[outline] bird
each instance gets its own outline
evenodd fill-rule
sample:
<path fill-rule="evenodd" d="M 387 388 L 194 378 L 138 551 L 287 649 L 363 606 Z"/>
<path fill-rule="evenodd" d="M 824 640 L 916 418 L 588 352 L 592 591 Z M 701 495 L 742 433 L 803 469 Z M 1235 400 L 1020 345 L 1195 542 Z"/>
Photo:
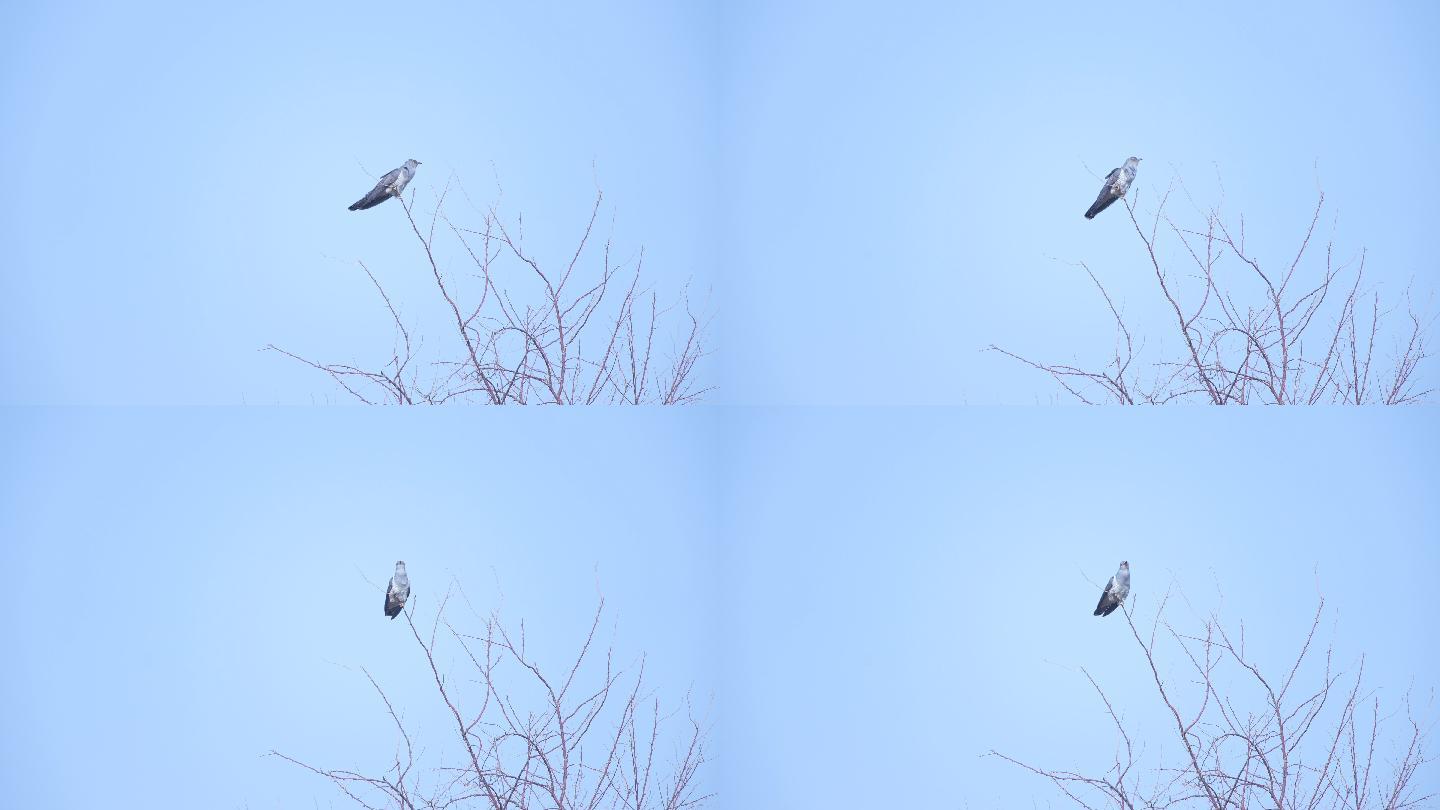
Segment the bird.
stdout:
<path fill-rule="evenodd" d="M 370 209 L 392 197 L 399 197 L 408 183 L 413 177 L 420 162 L 410 158 L 400 167 L 389 172 L 382 177 L 370 192 L 350 206 L 348 210 L 353 211 Z"/>
<path fill-rule="evenodd" d="M 1130 578 L 1128 561 L 1122 561 L 1115 575 L 1109 580 L 1093 614 L 1097 616 L 1108 616 L 1121 605 L 1129 594 L 1130 586 Z"/>
<path fill-rule="evenodd" d="M 1135 178 L 1140 158 L 1132 156 L 1127 159 L 1124 166 L 1113 169 L 1107 176 L 1103 187 L 1095 201 L 1085 213 L 1085 218 L 1092 219 L 1116 200 L 1124 197 Z"/>
<path fill-rule="evenodd" d="M 386 595 L 384 607 L 385 615 L 393 620 L 402 610 L 410 594 L 410 585 L 404 561 L 396 561 L 395 572 L 390 580 Z"/>

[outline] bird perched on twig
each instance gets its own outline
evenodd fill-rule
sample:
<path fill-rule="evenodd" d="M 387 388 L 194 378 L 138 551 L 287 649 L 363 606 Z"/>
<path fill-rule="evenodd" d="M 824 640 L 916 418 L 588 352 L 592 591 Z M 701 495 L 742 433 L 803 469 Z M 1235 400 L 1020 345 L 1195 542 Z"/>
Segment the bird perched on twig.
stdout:
<path fill-rule="evenodd" d="M 1130 577 L 1128 565 L 1128 561 L 1122 561 L 1117 572 L 1108 582 L 1093 615 L 1098 616 L 1108 616 L 1122 604 L 1128 595 L 1130 588 Z"/>
<path fill-rule="evenodd" d="M 1135 178 L 1140 158 L 1131 156 L 1127 160 L 1123 166 L 1113 169 L 1105 179 L 1105 184 L 1096 200 L 1085 213 L 1085 218 L 1092 219 L 1115 201 L 1124 197 Z"/>
<path fill-rule="evenodd" d="M 385 615 L 393 620 L 402 610 L 410 593 L 410 586 L 404 561 L 397 561 L 394 574 L 390 580 L 385 600 L 384 609 Z"/>
<path fill-rule="evenodd" d="M 400 167 L 384 175 L 370 192 L 350 206 L 348 210 L 352 211 L 369 209 L 392 197 L 399 197 L 408 183 L 413 177 L 420 162 L 410 158 Z"/>

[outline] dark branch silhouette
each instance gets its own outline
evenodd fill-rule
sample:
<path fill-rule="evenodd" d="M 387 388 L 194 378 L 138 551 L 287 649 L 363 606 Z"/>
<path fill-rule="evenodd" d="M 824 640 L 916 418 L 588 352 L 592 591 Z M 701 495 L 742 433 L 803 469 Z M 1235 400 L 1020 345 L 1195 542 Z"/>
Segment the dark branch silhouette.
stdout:
<path fill-rule="evenodd" d="M 1193 402 L 1220 404 L 1403 404 L 1421 402 L 1433 392 L 1417 382 L 1416 369 L 1428 358 L 1427 323 L 1414 309 L 1407 289 L 1400 329 L 1389 328 L 1397 309 L 1364 287 L 1366 252 L 1345 260 L 1337 258 L 1333 240 L 1314 248 L 1325 196 L 1320 192 L 1312 217 L 1291 258 L 1262 258 L 1247 247 L 1244 217 L 1232 221 L 1214 207 L 1198 227 L 1177 222 L 1166 210 L 1178 179 L 1164 193 L 1145 223 L 1136 214 L 1141 189 L 1124 202 L 1145 260 L 1171 317 L 1167 328 L 1178 338 L 1170 355 L 1147 361 L 1139 360 L 1146 341 L 1129 325 L 1100 278 L 1085 261 L 1079 263 L 1099 291 L 1116 325 L 1115 349 L 1108 362 L 1067 364 L 1038 361 L 992 344 L 989 348 L 1052 376 L 1071 395 L 1083 403 L 1154 404 Z M 1176 248 L 1188 261 L 1188 274 L 1166 266 L 1161 257 Z"/>
<path fill-rule="evenodd" d="M 425 634 L 415 624 L 413 609 L 403 613 L 432 681 L 433 693 L 451 719 L 449 746 L 440 739 L 417 740 L 387 691 L 365 670 L 395 729 L 395 755 L 387 771 L 372 774 L 317 766 L 278 751 L 271 754 L 327 779 L 360 807 L 440 810 L 467 807 L 495 810 L 683 810 L 702 807 L 712 796 L 701 792 L 699 773 L 707 760 L 705 727 L 687 710 L 679 723 L 675 711 L 662 711 L 660 699 L 646 686 L 643 657 L 628 671 L 617 667 L 612 649 L 598 650 L 597 635 L 604 606 L 602 598 L 571 665 L 551 672 L 527 652 L 525 623 L 509 629 L 496 614 L 487 618 L 478 636 L 456 628 L 445 615 L 448 593 Z M 466 661 L 460 671 L 444 671 L 441 661 Z M 427 755 L 432 750 L 442 751 L 433 763 Z"/>
<path fill-rule="evenodd" d="M 1383 712 L 1377 694 L 1363 686 L 1364 657 L 1348 673 L 1337 670 L 1332 647 L 1319 652 L 1316 639 L 1325 603 L 1322 598 L 1292 664 L 1278 672 L 1264 670 L 1246 647 L 1244 624 L 1234 633 L 1212 615 L 1195 633 L 1179 630 L 1163 617 L 1167 592 L 1147 633 L 1140 632 L 1129 605 L 1122 608 L 1138 652 L 1134 663 L 1148 671 L 1154 690 L 1145 700 L 1158 700 L 1169 719 L 1167 740 L 1148 747 L 1121 721 L 1124 710 L 1085 668 L 1081 670 L 1097 694 L 1115 730 L 1115 753 L 1108 769 L 1098 774 L 1035 766 L 1021 758 L 990 751 L 992 755 L 1047 779 L 1078 807 L 1086 808 L 1242 810 L 1246 808 L 1393 810 L 1427 806 L 1436 796 L 1422 791 L 1415 774 L 1431 760 L 1423 749 L 1427 734 L 1413 717 L 1407 694 L 1399 733 L 1390 734 L 1397 712 Z M 1173 760 L 1143 764 L 1146 748 L 1174 750 Z"/>
<path fill-rule="evenodd" d="M 423 358 L 420 332 L 406 325 L 385 286 L 364 262 L 358 263 L 378 292 L 393 324 L 394 340 L 389 360 L 374 366 L 321 362 L 273 345 L 267 347 L 325 373 L 351 396 L 366 404 L 438 404 L 454 402 L 504 404 L 683 404 L 696 402 L 711 390 L 697 379 L 696 366 L 707 354 L 708 318 L 691 309 L 688 286 L 663 304 L 658 292 L 641 284 L 645 252 L 623 259 L 612 254 L 612 240 L 599 241 L 594 231 L 605 197 L 598 188 L 589 217 L 573 251 L 557 263 L 540 257 L 525 244 L 522 217 L 508 223 L 496 205 L 489 206 L 478 229 L 454 222 L 446 211 L 446 199 L 458 185 L 451 179 L 441 191 L 431 212 L 417 220 L 414 199 L 399 198 L 424 260 L 422 265 L 447 313 L 444 323 L 430 326 L 448 337 Z M 446 272 L 436 254 L 443 248 L 469 265 L 467 273 Z"/>

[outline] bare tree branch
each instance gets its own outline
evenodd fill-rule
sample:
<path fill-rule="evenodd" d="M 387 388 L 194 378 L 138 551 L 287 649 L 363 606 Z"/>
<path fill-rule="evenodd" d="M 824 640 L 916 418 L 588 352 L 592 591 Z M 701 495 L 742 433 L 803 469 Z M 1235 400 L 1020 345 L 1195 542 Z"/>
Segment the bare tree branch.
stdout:
<path fill-rule="evenodd" d="M 460 759 L 427 760 L 426 745 L 444 749 L 439 739 L 417 746 L 386 690 L 364 671 L 384 704 L 398 737 L 393 763 L 379 775 L 318 767 L 292 756 L 271 751 L 273 755 L 330 780 L 347 798 L 364 808 L 414 810 L 477 807 L 493 810 L 683 810 L 704 806 L 712 796 L 701 792 L 697 776 L 706 761 L 707 728 L 696 718 L 687 697 L 684 708 L 687 724 L 677 732 L 669 732 L 676 713 L 662 713 L 660 700 L 646 684 L 643 656 L 630 672 L 616 667 L 612 648 L 597 653 L 597 635 L 605 605 L 602 598 L 573 662 L 555 678 L 527 649 L 524 623 L 513 629 L 492 613 L 476 635 L 455 627 L 446 616 L 447 593 L 426 632 L 416 625 L 412 609 L 404 613 L 418 650 L 424 658 L 439 702 L 453 722 L 450 732 L 459 743 Z M 439 661 L 466 661 L 467 672 L 446 672 Z"/>
<path fill-rule="evenodd" d="M 1394 313 L 1363 288 L 1366 253 L 1350 261 L 1336 261 L 1332 239 L 1319 257 L 1312 246 L 1326 199 L 1322 191 L 1293 256 L 1277 271 L 1247 248 L 1243 215 L 1233 224 L 1214 207 L 1199 227 L 1178 223 L 1166 210 L 1172 194 L 1181 182 L 1177 177 L 1163 193 L 1148 218 L 1137 214 L 1139 191 L 1124 203 L 1161 297 L 1174 317 L 1169 326 L 1180 339 L 1182 353 L 1149 361 L 1144 381 L 1136 367 L 1136 340 L 1098 275 L 1082 262 L 1115 320 L 1117 351 L 1103 366 L 1041 362 L 992 344 L 988 348 L 1049 374 L 1080 403 L 1155 404 L 1202 402 L 1214 404 L 1403 404 L 1423 401 L 1434 391 L 1419 387 L 1414 372 L 1430 356 L 1426 340 L 1430 322 L 1418 316 L 1407 291 L 1405 297 L 1407 333 L 1394 334 L 1386 327 Z M 1195 274 L 1187 279 L 1161 260 L 1177 246 Z M 1377 364 L 1376 351 L 1385 341 L 1393 345 L 1392 357 Z M 1373 299 L 1367 313 L 1360 303 L 1367 296 Z"/>
<path fill-rule="evenodd" d="M 503 404 L 686 404 L 701 400 L 711 389 L 696 379 L 697 363 L 708 354 L 709 316 L 692 310 L 688 285 L 672 303 L 661 307 L 657 292 L 641 284 L 644 250 L 631 259 L 616 259 L 610 238 L 600 241 L 595 231 L 605 196 L 598 188 L 584 229 L 558 269 L 552 269 L 525 245 L 522 216 L 509 223 L 496 204 L 489 206 L 478 229 L 456 225 L 444 208 L 452 188 L 460 187 L 452 178 L 438 194 L 432 211 L 417 218 L 414 199 L 399 198 L 438 298 L 448 312 L 447 338 L 422 358 L 422 342 L 413 338 L 384 285 L 364 262 L 358 263 L 379 293 L 390 317 L 395 338 L 389 359 L 380 366 L 320 362 L 270 344 L 266 347 L 326 373 L 349 394 L 364 404 L 441 404 L 455 402 Z M 447 273 L 444 269 L 456 257 L 472 266 L 473 275 Z"/>
<path fill-rule="evenodd" d="M 1359 659 L 1351 675 L 1334 669 L 1333 646 L 1325 649 L 1322 662 L 1316 661 L 1316 635 L 1325 609 L 1322 598 L 1291 664 L 1278 674 L 1266 671 L 1245 648 L 1243 623 L 1235 633 L 1211 615 L 1197 632 L 1182 632 L 1164 618 L 1168 592 L 1158 608 L 1148 633 L 1141 632 L 1128 605 L 1123 609 L 1135 646 L 1150 673 L 1154 696 L 1174 723 L 1170 728 L 1183 756 L 1179 764 L 1160 761 L 1146 767 L 1111 698 L 1086 670 L 1081 669 L 1102 701 L 1118 736 L 1113 763 L 1100 775 L 1045 768 L 991 750 L 992 755 L 1051 781 L 1075 806 L 1154 809 L 1196 807 L 1224 810 L 1255 808 L 1372 810 L 1399 810 L 1427 806 L 1437 795 L 1424 792 L 1415 774 L 1433 759 L 1424 751 L 1425 733 L 1413 716 L 1408 695 L 1404 701 L 1405 730 L 1402 737 L 1386 735 L 1378 698 L 1363 688 L 1364 659 Z M 1174 676 L 1173 654 L 1190 667 L 1188 677 Z M 1368 721 L 1360 713 L 1368 702 L 1371 707 Z M 1376 759 L 1389 763 L 1388 772 Z"/>

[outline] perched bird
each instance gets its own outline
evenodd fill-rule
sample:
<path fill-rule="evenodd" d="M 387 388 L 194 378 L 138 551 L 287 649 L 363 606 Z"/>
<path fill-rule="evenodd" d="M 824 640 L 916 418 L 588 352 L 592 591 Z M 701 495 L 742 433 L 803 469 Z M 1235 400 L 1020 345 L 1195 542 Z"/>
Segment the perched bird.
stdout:
<path fill-rule="evenodd" d="M 1130 588 L 1130 577 L 1128 565 L 1128 561 L 1122 561 L 1117 572 L 1108 582 L 1093 615 L 1098 616 L 1108 616 L 1122 604 L 1128 595 Z"/>
<path fill-rule="evenodd" d="M 1124 197 L 1135 178 L 1140 158 L 1132 156 L 1128 158 L 1123 167 L 1113 169 L 1105 179 L 1105 184 L 1096 200 L 1085 214 L 1085 218 L 1092 219 L 1098 214 L 1117 200 Z"/>
<path fill-rule="evenodd" d="M 348 210 L 352 211 L 369 209 L 392 197 L 399 197 L 408 183 L 413 177 L 420 162 L 410 158 L 400 167 L 384 175 L 370 192 L 350 206 Z"/>
<path fill-rule="evenodd" d="M 402 610 L 410 593 L 410 586 L 404 561 L 397 561 L 394 574 L 390 580 L 386 595 L 384 609 L 385 615 L 393 620 Z"/>

